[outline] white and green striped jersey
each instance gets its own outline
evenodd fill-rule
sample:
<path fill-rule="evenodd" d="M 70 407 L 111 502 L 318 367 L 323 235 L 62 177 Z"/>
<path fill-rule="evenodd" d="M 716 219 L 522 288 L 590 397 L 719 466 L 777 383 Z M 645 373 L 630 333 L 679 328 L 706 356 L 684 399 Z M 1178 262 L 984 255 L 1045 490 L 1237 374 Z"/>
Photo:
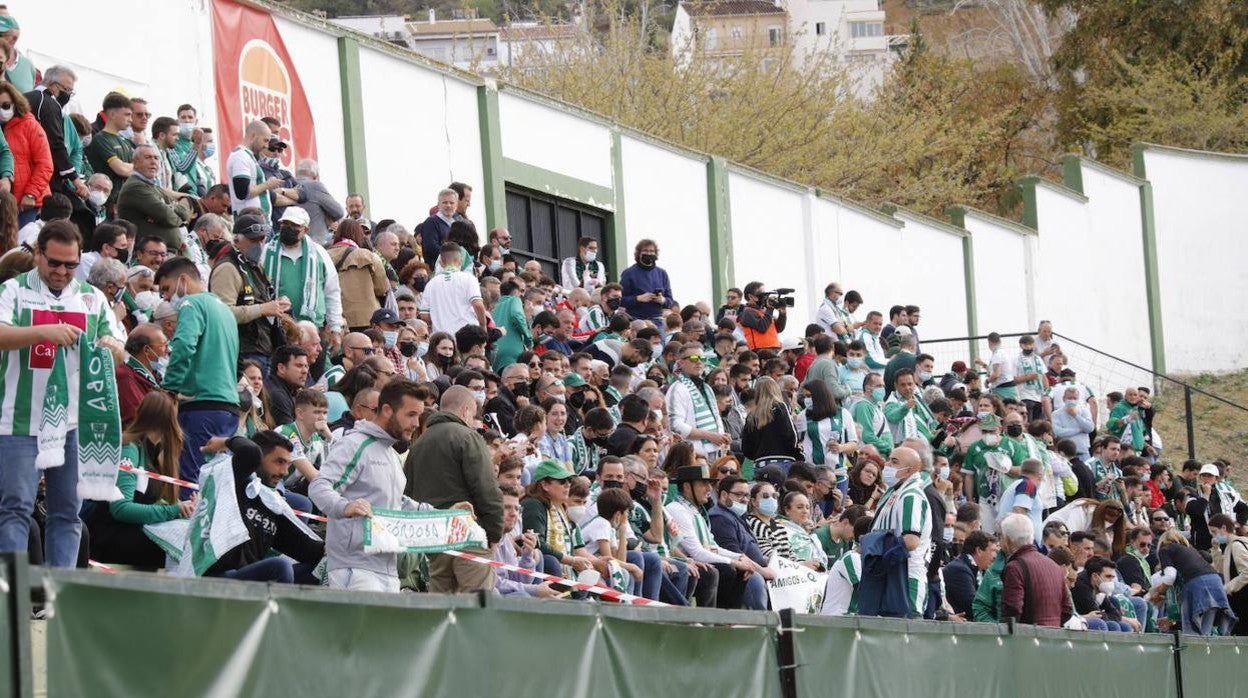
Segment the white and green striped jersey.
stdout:
<path fill-rule="evenodd" d="M 80 365 L 79 344 L 60 348 L 46 341 L 32 345 L 0 353 L 0 435 L 29 436 L 38 434 L 43 405 L 47 398 L 47 385 L 55 360 L 65 361 L 69 430 L 77 428 Z M 34 270 L 5 282 L 0 288 L 0 323 L 16 327 L 27 327 L 52 324 L 71 324 L 83 330 L 86 341 L 91 342 L 102 336 L 120 337 L 114 328 L 115 320 L 106 298 L 100 291 L 86 283 L 75 279 L 57 296 L 49 290 Z"/>
<path fill-rule="evenodd" d="M 890 531 L 900 538 L 906 533 L 917 534 L 920 539 L 918 546 L 909 552 L 907 562 L 909 599 L 912 612 L 922 613 L 926 602 L 927 590 L 927 568 L 931 552 L 932 517 L 929 503 L 924 490 L 930 479 L 929 475 L 921 472 L 911 476 L 886 492 L 878 509 L 872 531 Z"/>
<path fill-rule="evenodd" d="M 1032 373 L 1038 374 L 1039 378 L 1027 381 L 1017 386 L 1020 400 L 1027 400 L 1039 402 L 1047 389 L 1047 383 L 1044 378 L 1045 372 L 1044 362 L 1037 354 L 1027 355 L 1020 353 L 1017 358 L 1014 372 L 1016 376 Z"/>
<path fill-rule="evenodd" d="M 275 431 L 293 442 L 292 460 L 306 459 L 319 471 L 328 449 L 328 443 L 320 432 L 313 432 L 310 438 L 305 441 L 301 438 L 296 424 L 292 422 L 277 427 Z M 293 464 L 290 469 L 293 473 Z"/>
<path fill-rule="evenodd" d="M 848 459 L 831 448 L 829 444 L 835 445 L 858 442 L 857 426 L 848 410 L 840 407 L 836 415 L 816 422 L 807 419 L 805 410 L 799 417 L 798 424 L 802 448 L 809 462 L 818 465 L 826 465 L 835 469 L 838 482 L 847 479 Z"/>
<path fill-rule="evenodd" d="M 825 589 L 825 596 L 821 615 L 838 616 L 857 613 L 857 591 L 860 580 L 861 556 L 858 551 L 851 551 L 836 561 L 830 570 Z"/>

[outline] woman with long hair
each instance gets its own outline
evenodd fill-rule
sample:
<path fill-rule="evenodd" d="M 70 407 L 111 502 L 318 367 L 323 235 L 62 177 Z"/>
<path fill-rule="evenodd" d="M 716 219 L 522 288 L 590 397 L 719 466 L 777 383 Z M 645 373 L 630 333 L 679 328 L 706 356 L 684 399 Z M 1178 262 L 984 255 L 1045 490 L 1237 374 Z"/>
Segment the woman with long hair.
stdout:
<path fill-rule="evenodd" d="M 1125 549 L 1127 528 L 1123 505 L 1115 500 L 1099 500 L 1091 498 L 1080 498 L 1072 501 L 1062 508 L 1048 516 L 1044 522 L 1057 521 L 1065 524 L 1069 531 L 1085 531 L 1108 536 L 1115 557 L 1122 555 Z"/>
<path fill-rule="evenodd" d="M 645 464 L 647 468 L 651 468 L 658 467 L 659 461 L 659 454 L 661 449 L 658 440 L 655 436 L 648 434 L 642 434 L 635 437 L 628 450 L 628 455 L 634 455 L 640 458 Z"/>
<path fill-rule="evenodd" d="M 239 390 L 247 390 L 252 396 L 251 408 L 241 413 L 239 435 L 250 437 L 258 431 L 275 429 L 275 425 L 270 407 L 269 395 L 265 385 L 263 368 L 257 361 L 250 359 L 241 361 L 242 371 L 242 376 L 239 382 Z"/>
<path fill-rule="evenodd" d="M 54 167 L 49 142 L 43 128 L 30 110 L 29 102 L 13 84 L 0 81 L 0 124 L 3 130 L 3 135 L 13 156 L 13 177 L 10 191 L 19 204 L 19 227 L 35 220 L 45 198 L 51 194 L 50 181 L 54 173 Z"/>
<path fill-rule="evenodd" d="M 433 381 L 449 372 L 450 368 L 461 363 L 461 359 L 457 349 L 455 340 L 452 335 L 445 332 L 436 332 L 429 338 L 429 349 L 424 358 L 426 366 L 426 373 L 428 380 Z"/>
<path fill-rule="evenodd" d="M 804 457 L 799 444 L 797 433 L 778 383 L 765 375 L 757 380 L 754 403 L 748 410 L 742 434 L 742 454 L 753 461 L 756 468 L 771 464 L 778 465 L 787 476 L 787 465 Z"/>
<path fill-rule="evenodd" d="M 757 541 L 764 556 L 770 558 L 773 554 L 788 558 L 792 555 L 788 547 L 788 537 L 777 518 L 780 513 L 780 495 L 774 486 L 767 482 L 760 481 L 753 484 L 750 497 L 749 509 L 744 518 L 746 525 Z"/>
<path fill-rule="evenodd" d="M 880 477 L 880 466 L 875 462 L 863 456 L 854 468 L 850 470 L 847 484 L 849 497 L 856 504 L 864 505 L 868 510 L 873 511 L 884 489 Z"/>
<path fill-rule="evenodd" d="M 568 418 L 568 408 L 563 401 L 550 396 L 540 404 L 546 415 L 546 427 L 545 432 L 537 443 L 538 450 L 542 458 L 558 461 L 565 469 L 572 470 L 572 452 L 571 445 L 564 431 Z"/>
<path fill-rule="evenodd" d="M 815 524 L 812 515 L 813 508 L 809 499 L 805 493 L 800 491 L 789 491 L 782 497 L 780 509 L 779 523 L 787 539 L 788 559 L 818 571 L 825 569 L 827 564 L 827 556 L 817 538 L 807 530 Z"/>
<path fill-rule="evenodd" d="M 327 251 L 338 275 L 342 296 L 342 312 L 345 322 L 352 331 L 362 331 L 370 326 L 372 313 L 381 307 L 380 299 L 385 297 L 390 290 L 383 259 L 370 247 L 367 235 L 358 221 L 348 218 L 340 222 L 334 236 L 332 244 Z"/>
<path fill-rule="evenodd" d="M 1221 575 L 1188 541 L 1179 531 L 1170 529 L 1161 536 L 1158 545 L 1159 576 L 1162 585 L 1179 589 L 1180 614 L 1183 633 L 1207 636 L 1212 635 L 1215 628 L 1221 636 L 1229 636 L 1236 619 L 1227 596 Z"/>
<path fill-rule="evenodd" d="M 178 423 L 176 401 L 165 392 L 149 392 L 139 404 L 134 422 L 123 432 L 121 459 L 142 473 L 119 471 L 116 484 L 122 495 L 121 499 L 109 503 L 91 502 L 87 519 L 91 537 L 91 555 L 96 561 L 131 565 L 150 570 L 165 567 L 165 552 L 143 533 L 143 525 L 190 517 L 197 498 L 179 502 L 177 487 L 146 476 L 147 472 L 173 477 L 178 475 L 178 462 L 183 443 L 183 435 Z"/>
<path fill-rule="evenodd" d="M 557 462 L 549 460 L 539 462 L 533 473 L 533 483 L 528 486 L 527 495 L 521 502 L 523 530 L 535 532 L 544 562 L 544 571 L 549 574 L 571 577 L 594 566 L 595 560 L 579 543 L 579 537 L 575 522 L 567 509 L 571 481 L 575 476 Z"/>
<path fill-rule="evenodd" d="M 837 487 L 845 494 L 848 490 L 848 474 L 852 456 L 856 453 L 859 445 L 856 425 L 851 414 L 838 404 L 827 384 L 819 379 L 802 386 L 804 406 L 796 421 L 796 428 L 800 438 L 805 461 L 817 465 L 825 465 L 834 469 Z"/>

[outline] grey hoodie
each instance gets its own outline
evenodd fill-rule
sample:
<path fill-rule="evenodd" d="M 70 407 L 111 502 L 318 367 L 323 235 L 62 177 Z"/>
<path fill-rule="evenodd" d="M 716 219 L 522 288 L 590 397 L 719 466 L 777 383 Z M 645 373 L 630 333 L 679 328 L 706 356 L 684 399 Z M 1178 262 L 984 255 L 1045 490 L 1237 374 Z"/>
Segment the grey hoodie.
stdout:
<path fill-rule="evenodd" d="M 372 421 L 360 420 L 347 435 L 333 443 L 326 460 L 317 477 L 309 486 L 309 497 L 329 519 L 326 538 L 327 569 L 361 569 L 397 578 L 397 553 L 365 553 L 363 549 L 363 518 L 345 518 L 343 512 L 349 502 L 362 498 L 378 509 L 426 510 L 433 508 L 404 496 L 406 481 L 402 463 L 393 448 L 396 440 Z"/>

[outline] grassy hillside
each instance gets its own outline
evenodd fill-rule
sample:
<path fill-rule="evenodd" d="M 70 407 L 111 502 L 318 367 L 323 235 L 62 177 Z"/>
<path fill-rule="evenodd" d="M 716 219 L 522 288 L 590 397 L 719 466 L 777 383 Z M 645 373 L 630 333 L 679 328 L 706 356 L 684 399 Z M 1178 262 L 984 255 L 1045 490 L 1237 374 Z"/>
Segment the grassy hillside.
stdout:
<path fill-rule="evenodd" d="M 1192 408 L 1194 422 L 1197 458 L 1203 462 L 1223 457 L 1234 464 L 1241 464 L 1248 453 L 1248 410 L 1238 409 L 1193 392 Z M 1182 388 L 1176 387 L 1164 392 L 1157 400 L 1157 415 L 1154 425 L 1161 435 L 1165 448 L 1165 458 L 1176 465 L 1186 459 L 1186 429 L 1184 397 Z M 1186 378 L 1190 384 L 1237 404 L 1248 407 L 1248 370 L 1235 373 L 1216 376 L 1205 374 Z"/>

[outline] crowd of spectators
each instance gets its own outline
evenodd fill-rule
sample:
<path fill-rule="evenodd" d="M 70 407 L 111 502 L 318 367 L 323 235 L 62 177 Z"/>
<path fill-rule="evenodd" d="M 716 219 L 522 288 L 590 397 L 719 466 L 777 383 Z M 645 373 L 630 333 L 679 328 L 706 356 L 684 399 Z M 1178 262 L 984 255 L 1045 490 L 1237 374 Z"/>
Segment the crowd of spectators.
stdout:
<path fill-rule="evenodd" d="M 777 557 L 827 574 L 823 614 L 866 613 L 971 622 L 1015 621 L 1076 629 L 1244 634 L 1248 608 L 1248 508 L 1233 485 L 1230 462 L 1167 464 L 1152 425 L 1154 410 L 1146 387 L 1095 396 L 1068 361 L 1047 322 L 1012 348 L 992 333 L 987 358 L 953 362 L 943 374 L 922 346 L 918 304 L 874 310 L 860 293 L 830 282 L 809 326 L 790 319 L 785 296 L 758 280 L 728 291 L 722 305 L 675 297 L 655 240 L 637 242 L 630 265 L 612 270 L 591 236 L 566 260 L 545 259 L 515 245 L 508 229 L 479 230 L 471 215 L 472 186 L 454 181 L 411 210 L 372 212 L 363 196 L 328 191 L 311 159 L 284 170 L 280 123 L 265 117 L 224 138 L 221 156 L 193 104 L 156 115 L 138 95 L 78 95 L 77 104 L 99 103 L 95 115 L 67 112 L 77 77 L 63 65 L 38 70 L 18 49 L 17 20 L 0 14 L 6 82 L 0 83 L 0 392 L 5 410 L 0 420 L 0 551 L 23 550 L 55 567 L 95 562 L 155 571 L 167 567 L 165 554 L 144 527 L 193 516 L 201 495 L 148 473 L 195 484 L 210 453 L 229 452 L 247 536 L 197 574 L 252 580 L 317 583 L 348 589 L 442 591 L 494 590 L 505 595 L 583 598 L 583 592 L 454 557 L 365 552 L 357 521 L 377 509 L 469 510 L 486 537 L 472 554 L 677 605 L 767 610 Z M 81 502 L 77 492 L 80 355 L 93 344 L 113 355 L 124 446 L 115 502 Z M 291 511 L 328 517 L 324 527 L 283 516 Z"/>

